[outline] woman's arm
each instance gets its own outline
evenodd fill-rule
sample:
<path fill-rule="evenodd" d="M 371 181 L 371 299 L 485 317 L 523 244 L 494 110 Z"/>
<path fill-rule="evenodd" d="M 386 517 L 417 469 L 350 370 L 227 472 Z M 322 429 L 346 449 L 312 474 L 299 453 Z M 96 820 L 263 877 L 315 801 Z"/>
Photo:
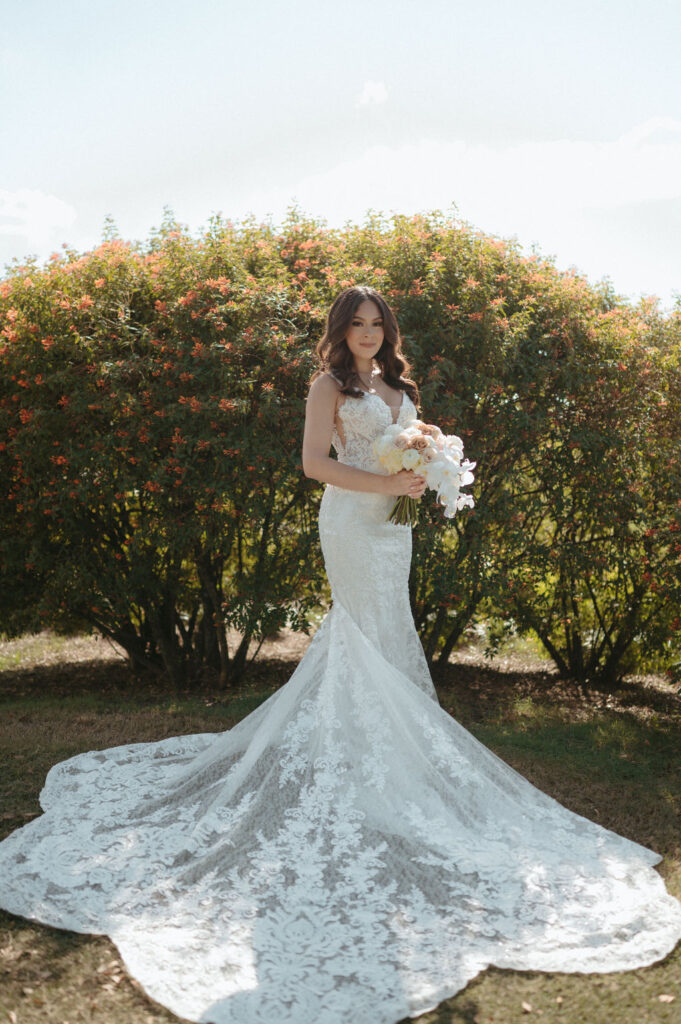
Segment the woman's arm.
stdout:
<path fill-rule="evenodd" d="M 396 474 L 386 475 L 377 474 L 337 462 L 329 456 L 333 430 L 338 389 L 331 376 L 324 374 L 314 380 L 308 392 L 302 454 L 303 472 L 308 477 L 343 488 L 358 491 L 391 494 L 396 496 L 408 493 L 418 479 L 412 471 L 403 470 Z M 413 496 L 420 496 L 422 489 L 418 493 Z"/>

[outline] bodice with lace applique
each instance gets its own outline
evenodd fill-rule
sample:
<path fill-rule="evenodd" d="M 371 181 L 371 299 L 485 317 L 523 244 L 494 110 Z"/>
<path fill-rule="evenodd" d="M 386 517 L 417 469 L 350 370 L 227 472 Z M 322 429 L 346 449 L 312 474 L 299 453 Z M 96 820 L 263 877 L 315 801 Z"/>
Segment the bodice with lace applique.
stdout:
<path fill-rule="evenodd" d="M 383 474 L 387 472 L 373 453 L 373 444 L 391 423 L 403 423 L 417 415 L 416 408 L 406 392 L 402 392 L 402 400 L 395 416 L 393 407 L 388 405 L 377 392 L 365 392 L 362 398 L 347 396 L 337 409 L 332 436 L 332 443 L 340 462 L 370 471 Z"/>

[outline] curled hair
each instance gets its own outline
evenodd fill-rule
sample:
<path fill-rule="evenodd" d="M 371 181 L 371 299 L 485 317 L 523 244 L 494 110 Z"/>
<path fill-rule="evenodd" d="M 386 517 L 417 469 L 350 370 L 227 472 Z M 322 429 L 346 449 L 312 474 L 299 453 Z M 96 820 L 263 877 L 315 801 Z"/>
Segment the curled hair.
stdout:
<path fill-rule="evenodd" d="M 418 409 L 419 393 L 416 383 L 407 376 L 411 368 L 402 350 L 402 341 L 395 315 L 382 295 L 371 286 L 353 286 L 340 293 L 334 301 L 328 313 L 324 334 L 316 346 L 316 351 L 320 365 L 310 379 L 310 383 L 324 372 L 330 372 L 340 384 L 341 393 L 354 397 L 361 397 L 365 392 L 360 386 L 361 381 L 355 368 L 353 356 L 346 343 L 346 335 L 359 306 L 367 299 L 375 303 L 383 319 L 384 340 L 374 358 L 380 367 L 383 380 L 392 388 L 406 392 Z"/>

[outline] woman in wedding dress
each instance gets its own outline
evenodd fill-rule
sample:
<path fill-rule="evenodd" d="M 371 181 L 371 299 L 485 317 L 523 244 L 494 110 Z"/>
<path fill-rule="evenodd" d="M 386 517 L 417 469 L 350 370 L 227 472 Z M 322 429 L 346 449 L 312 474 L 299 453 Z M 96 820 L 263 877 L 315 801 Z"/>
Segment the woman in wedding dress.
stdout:
<path fill-rule="evenodd" d="M 334 301 L 319 348 L 320 370 L 309 390 L 303 452 L 304 472 L 326 484 L 319 515 L 320 540 L 334 602 L 288 683 L 231 730 L 86 752 L 51 768 L 40 798 L 44 813 L 0 843 L 0 907 L 25 917 L 83 933 L 106 934 L 117 944 L 128 970 L 153 999 L 192 1021 L 235 1024 L 390 1024 L 433 1008 L 489 965 L 526 970 L 604 972 L 640 967 L 665 957 L 681 936 L 681 908 L 654 869 L 661 855 L 571 812 L 537 789 L 472 736 L 439 706 L 410 610 L 407 587 L 412 528 L 387 521 L 396 494 L 422 495 L 424 479 L 408 471 L 388 476 L 373 454 L 373 442 L 391 422 L 404 422 L 416 412 L 419 392 L 409 379 L 394 315 L 380 294 L 369 288 L 351 288 Z"/>

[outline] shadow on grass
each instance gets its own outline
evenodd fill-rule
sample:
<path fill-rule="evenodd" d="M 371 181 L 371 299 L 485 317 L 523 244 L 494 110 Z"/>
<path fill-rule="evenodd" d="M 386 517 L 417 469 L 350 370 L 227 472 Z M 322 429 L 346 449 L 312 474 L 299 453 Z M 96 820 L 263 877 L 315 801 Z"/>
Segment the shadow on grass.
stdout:
<path fill-rule="evenodd" d="M 295 662 L 277 661 L 265 662 L 238 687 L 224 688 L 214 679 L 208 678 L 196 681 L 179 690 L 174 689 L 168 682 L 152 674 L 135 676 L 125 664 L 94 659 L 9 669 L 0 672 L 0 707 L 28 710 L 53 706 L 98 710 L 105 708 L 164 706 L 177 709 L 187 707 L 213 708 L 216 715 L 223 714 L 228 707 L 230 718 L 248 713 L 285 683 L 295 668 Z"/>
<path fill-rule="evenodd" d="M 33 973 L 32 957 L 34 952 L 34 944 L 39 938 L 42 966 L 47 967 L 55 978 L 59 977 L 62 960 L 83 949 L 92 949 L 93 942 L 100 940 L 103 945 L 108 945 L 109 940 L 103 937 L 82 934 L 59 929 L 10 914 L 0 909 L 0 929 L 5 932 L 4 939 L 14 947 L 14 960 L 18 963 L 14 973 L 16 981 L 30 983 Z"/>

